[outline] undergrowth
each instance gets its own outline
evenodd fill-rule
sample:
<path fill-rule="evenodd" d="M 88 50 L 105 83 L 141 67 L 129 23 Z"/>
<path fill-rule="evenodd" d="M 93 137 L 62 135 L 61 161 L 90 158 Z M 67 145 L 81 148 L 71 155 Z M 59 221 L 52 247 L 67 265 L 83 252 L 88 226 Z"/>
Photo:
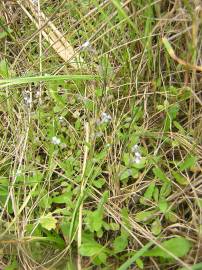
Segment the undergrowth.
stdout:
<path fill-rule="evenodd" d="M 201 175 L 202 169 L 202 97 L 201 57 L 202 45 L 202 8 L 199 1 L 177 0 L 170 1 L 136 0 L 77 1 L 47 0 L 33 1 L 39 16 L 41 10 L 75 50 L 75 62 L 64 62 L 58 47 L 54 50 L 41 33 L 45 26 L 42 21 L 38 30 L 26 11 L 31 12 L 25 1 L 0 0 L 0 157 L 0 247 L 1 269 L 9 270 L 22 269 L 84 270 L 91 269 L 114 270 L 139 269 L 202 269 L 202 179 Z"/>

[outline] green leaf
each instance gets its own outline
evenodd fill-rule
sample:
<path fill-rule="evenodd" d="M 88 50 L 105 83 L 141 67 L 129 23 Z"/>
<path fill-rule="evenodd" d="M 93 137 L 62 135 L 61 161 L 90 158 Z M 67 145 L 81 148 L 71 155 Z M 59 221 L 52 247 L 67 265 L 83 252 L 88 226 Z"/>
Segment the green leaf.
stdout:
<path fill-rule="evenodd" d="M 52 82 L 52 81 L 48 83 L 48 88 L 50 95 L 57 105 L 64 107 L 66 103 L 64 97 L 60 96 L 58 93 L 58 83 L 55 81 Z"/>
<path fill-rule="evenodd" d="M 121 265 L 117 270 L 128 270 L 128 269 L 132 263 L 138 259 L 143 255 L 144 255 L 147 250 L 152 246 L 152 242 L 151 241 L 149 242 L 139 250 L 137 252 L 136 251 L 134 255 Z"/>
<path fill-rule="evenodd" d="M 154 213 L 157 211 L 155 210 L 152 210 L 148 211 L 144 211 L 138 212 L 135 216 L 135 220 L 138 222 L 145 222 L 147 221 L 155 218 Z"/>
<path fill-rule="evenodd" d="M 168 108 L 168 112 L 167 112 L 171 120 L 175 119 L 179 111 L 179 104 L 174 104 L 172 105 Z"/>
<path fill-rule="evenodd" d="M 62 81 L 67 80 L 72 81 L 85 81 L 97 79 L 99 78 L 99 76 L 89 75 L 77 75 L 70 74 L 72 75 L 47 75 L 43 76 L 27 77 L 20 77 L 8 79 L 4 79 L 0 81 L 0 89 L 5 87 L 7 86 L 11 86 L 24 84 L 31 83 L 43 82 L 43 81 L 47 82 L 54 81 Z"/>
<path fill-rule="evenodd" d="M 11 264 L 5 267 L 4 270 L 15 270 L 19 269 L 19 266 L 16 260 L 14 260 Z"/>
<path fill-rule="evenodd" d="M 93 256 L 97 256 L 104 253 L 104 254 L 108 252 L 107 249 L 100 244 L 98 243 L 93 239 L 85 239 L 85 242 L 81 244 L 80 248 L 79 249 L 80 254 L 83 256 L 91 257 Z"/>
<path fill-rule="evenodd" d="M 96 98 L 97 97 L 101 97 L 103 94 L 103 90 L 101 88 L 97 88 L 95 91 Z"/>
<path fill-rule="evenodd" d="M 86 100 L 85 100 L 84 104 L 86 109 L 90 111 L 93 111 L 94 109 L 94 102 L 92 100 L 88 99 Z"/>
<path fill-rule="evenodd" d="M 55 219 L 52 215 L 52 213 L 49 213 L 45 216 L 40 217 L 40 223 L 42 227 L 48 230 L 51 230 L 56 228 L 56 224 L 57 222 L 56 217 Z"/>
<path fill-rule="evenodd" d="M 66 192 L 58 196 L 52 198 L 52 202 L 54 203 L 61 204 L 66 204 L 70 202 L 72 197 L 72 193 L 73 192 L 70 191 Z"/>
<path fill-rule="evenodd" d="M 162 227 L 161 223 L 158 217 L 152 224 L 151 227 L 151 231 L 153 235 L 159 235 L 161 233 Z"/>
<path fill-rule="evenodd" d="M 124 153 L 123 156 L 123 160 L 126 167 L 129 167 L 131 162 L 130 154 L 128 153 Z"/>
<path fill-rule="evenodd" d="M 113 243 L 114 252 L 115 254 L 120 252 L 124 251 L 128 244 L 128 237 L 125 236 L 125 235 L 121 235 L 117 237 L 116 238 Z"/>
<path fill-rule="evenodd" d="M 168 201 L 167 203 L 166 199 L 162 198 L 161 197 L 158 203 L 158 206 L 160 210 L 162 213 L 166 213 L 166 212 L 168 208 Z"/>
<path fill-rule="evenodd" d="M 160 196 L 161 198 L 165 198 L 169 196 L 172 190 L 171 189 L 172 186 L 170 182 L 164 182 L 160 190 Z"/>
<path fill-rule="evenodd" d="M 155 182 L 154 182 L 150 183 L 150 184 L 144 194 L 144 198 L 149 199 L 147 200 L 151 200 L 155 187 Z"/>
<path fill-rule="evenodd" d="M 0 76 L 6 79 L 7 78 L 9 77 L 9 73 L 7 61 L 4 59 L 0 61 Z"/>
<path fill-rule="evenodd" d="M 91 232 L 97 231 L 95 232 L 97 232 L 102 228 L 103 212 L 99 210 L 94 210 L 96 211 L 89 212 L 86 219 L 87 224 Z"/>
<path fill-rule="evenodd" d="M 172 175 L 173 175 L 177 183 L 181 185 L 185 185 L 185 186 L 189 184 L 189 181 L 181 174 L 175 171 L 172 171 Z"/>
<path fill-rule="evenodd" d="M 202 263 L 197 263 L 197 264 L 190 266 L 188 267 L 190 268 L 185 267 L 181 268 L 178 268 L 178 270 L 190 270 L 191 267 L 191 270 L 201 270 L 202 268 Z"/>
<path fill-rule="evenodd" d="M 185 171 L 183 170 L 189 169 L 195 165 L 197 160 L 197 157 L 190 155 L 181 163 L 180 163 L 179 167 L 180 171 Z"/>
<path fill-rule="evenodd" d="M 139 269 L 144 269 L 144 265 L 143 261 L 139 258 L 135 260 L 135 262 Z"/>
<path fill-rule="evenodd" d="M 153 183 L 150 183 L 143 196 L 143 197 L 140 198 L 140 203 L 144 204 L 142 205 L 146 205 L 148 204 L 147 199 L 149 202 L 152 198 L 153 193 L 155 189 L 155 182 L 151 182 Z"/>
<path fill-rule="evenodd" d="M 156 167 L 157 168 L 153 168 L 153 172 L 155 176 L 159 179 L 164 182 L 170 182 L 170 181 L 167 177 L 166 175 L 160 168 Z"/>
<path fill-rule="evenodd" d="M 98 188 L 102 188 L 102 187 L 105 183 L 106 182 L 104 178 L 100 178 L 98 179 L 93 181 L 93 186 L 94 186 Z"/>
<path fill-rule="evenodd" d="M 183 257 L 187 255 L 192 246 L 190 241 L 182 237 L 176 237 L 169 240 L 164 241 L 161 245 L 163 248 L 177 257 Z M 153 257 L 172 258 L 172 256 L 165 251 L 160 248 L 160 247 L 157 246 L 152 249 L 144 253 L 144 256 Z"/>
<path fill-rule="evenodd" d="M 155 187 L 153 194 L 153 197 L 156 203 L 158 203 L 159 197 L 159 191 L 158 187 Z"/>
<path fill-rule="evenodd" d="M 122 181 L 128 179 L 132 174 L 132 170 L 131 169 L 127 169 L 123 171 L 122 171 L 120 175 L 120 181 Z"/>
<path fill-rule="evenodd" d="M 175 213 L 171 211 L 165 213 L 165 218 L 171 222 L 173 223 L 177 222 L 177 217 Z"/>

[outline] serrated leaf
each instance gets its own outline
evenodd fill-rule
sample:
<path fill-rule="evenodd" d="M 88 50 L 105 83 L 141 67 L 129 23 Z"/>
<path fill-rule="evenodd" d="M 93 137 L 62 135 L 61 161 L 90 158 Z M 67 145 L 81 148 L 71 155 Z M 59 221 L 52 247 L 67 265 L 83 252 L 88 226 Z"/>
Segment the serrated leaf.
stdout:
<path fill-rule="evenodd" d="M 57 222 L 56 217 L 55 219 L 52 215 L 52 213 L 50 213 L 45 216 L 40 217 L 40 223 L 42 227 L 48 230 L 51 230 L 56 228 L 56 224 Z"/>
<path fill-rule="evenodd" d="M 192 246 L 190 241 L 182 237 L 176 237 L 169 240 L 164 241 L 161 245 L 164 248 L 169 252 L 176 256 L 177 257 L 183 257 L 188 254 L 188 253 Z M 157 246 L 152 249 L 144 253 L 144 256 L 154 257 L 171 258 L 173 257 L 165 251 L 160 248 L 160 247 Z"/>
<path fill-rule="evenodd" d="M 89 228 L 91 232 L 97 231 L 95 232 L 97 232 L 101 229 L 102 225 L 102 221 L 103 217 L 102 211 L 98 210 L 97 210 L 90 212 L 87 216 L 86 221 Z"/>

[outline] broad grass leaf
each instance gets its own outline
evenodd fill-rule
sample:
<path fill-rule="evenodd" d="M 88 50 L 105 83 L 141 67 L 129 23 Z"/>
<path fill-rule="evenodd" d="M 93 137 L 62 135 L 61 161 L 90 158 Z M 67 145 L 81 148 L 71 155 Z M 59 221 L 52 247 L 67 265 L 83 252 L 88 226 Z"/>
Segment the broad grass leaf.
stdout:
<path fill-rule="evenodd" d="M 169 252 L 176 256 L 177 257 L 183 257 L 187 255 L 192 246 L 190 241 L 182 237 L 176 237 L 165 241 L 161 244 L 163 248 L 164 248 Z M 144 253 L 144 256 L 155 257 L 159 257 L 166 258 L 168 259 L 173 257 L 165 251 L 160 248 L 160 247 L 157 246 L 152 249 Z"/>

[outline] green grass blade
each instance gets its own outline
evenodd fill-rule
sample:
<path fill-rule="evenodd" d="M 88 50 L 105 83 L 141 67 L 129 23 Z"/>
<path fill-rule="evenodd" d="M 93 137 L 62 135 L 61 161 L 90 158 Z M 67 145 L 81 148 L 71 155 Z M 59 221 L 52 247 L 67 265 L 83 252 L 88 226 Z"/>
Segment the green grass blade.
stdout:
<path fill-rule="evenodd" d="M 197 263 L 199 264 L 196 264 L 192 266 L 190 266 L 192 270 L 201 270 L 202 268 L 202 263 Z M 188 270 L 188 268 L 184 267 L 182 268 L 177 269 L 179 270 Z"/>
<path fill-rule="evenodd" d="M 93 75 L 81 75 L 77 74 L 75 75 L 49 75 L 43 76 L 27 77 L 23 77 L 7 79 L 0 80 L 0 89 L 9 86 L 19 85 L 23 84 L 40 82 L 45 81 L 43 82 L 56 81 L 61 81 L 68 80 L 81 81 L 94 80 L 99 78 L 99 76 Z"/>
<path fill-rule="evenodd" d="M 152 246 L 153 242 L 151 241 L 149 242 L 138 251 L 130 258 L 123 264 L 117 269 L 119 270 L 127 270 L 130 265 L 140 257 Z"/>

